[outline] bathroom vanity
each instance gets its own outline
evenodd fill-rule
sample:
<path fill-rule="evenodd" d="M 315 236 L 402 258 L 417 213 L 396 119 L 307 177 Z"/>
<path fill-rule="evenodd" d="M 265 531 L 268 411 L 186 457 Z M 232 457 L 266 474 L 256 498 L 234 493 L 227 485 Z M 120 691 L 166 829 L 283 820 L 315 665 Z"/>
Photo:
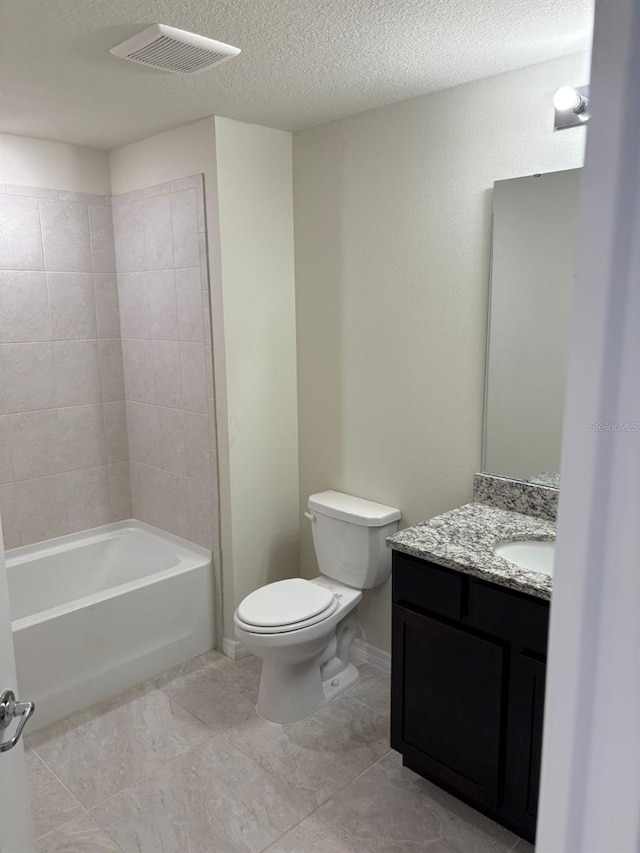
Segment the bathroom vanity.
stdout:
<path fill-rule="evenodd" d="M 533 842 L 535 833 L 540 771 L 551 577 L 516 567 L 496 555 L 495 546 L 502 539 L 530 538 L 543 540 L 554 535 L 551 521 L 473 503 L 416 527 L 405 529 L 388 540 L 393 550 L 392 598 L 393 602 L 391 746 L 403 755 L 403 764 Z"/>

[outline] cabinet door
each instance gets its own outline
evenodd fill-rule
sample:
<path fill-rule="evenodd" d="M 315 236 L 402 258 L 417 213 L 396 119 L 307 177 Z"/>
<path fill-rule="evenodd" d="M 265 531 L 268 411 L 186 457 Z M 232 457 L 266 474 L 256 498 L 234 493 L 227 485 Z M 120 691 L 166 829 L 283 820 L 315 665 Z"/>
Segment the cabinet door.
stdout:
<path fill-rule="evenodd" d="M 507 740 L 505 770 L 505 808 L 511 820 L 533 837 L 536 825 L 541 762 L 546 664 L 523 653 L 514 653 L 512 658 L 508 705 Z"/>
<path fill-rule="evenodd" d="M 493 808 L 497 806 L 504 651 L 502 644 L 484 639 L 464 630 L 395 605 L 393 611 L 392 692 L 392 746 L 403 754 L 408 764 L 428 777 Z"/>

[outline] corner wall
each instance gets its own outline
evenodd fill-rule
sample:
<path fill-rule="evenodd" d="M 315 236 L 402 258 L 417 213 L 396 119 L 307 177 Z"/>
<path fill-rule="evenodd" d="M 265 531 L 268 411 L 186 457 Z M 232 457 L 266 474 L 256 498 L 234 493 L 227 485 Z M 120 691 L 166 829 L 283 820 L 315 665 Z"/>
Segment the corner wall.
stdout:
<path fill-rule="evenodd" d="M 294 187 L 301 508 L 310 493 L 333 488 L 401 508 L 405 527 L 471 500 L 473 472 L 480 470 L 488 287 L 491 189 L 495 180 L 582 166 L 585 132 L 581 129 L 553 133 L 553 93 L 560 85 L 587 83 L 589 57 L 582 53 L 354 116 L 294 134 Z M 385 650 L 390 647 L 390 590 L 388 584 L 367 594 L 358 612 L 364 639 Z M 303 527 L 302 572 L 308 578 L 318 573 L 309 529 Z"/>
<path fill-rule="evenodd" d="M 293 243 L 293 206 L 291 133 L 215 117 L 217 155 L 221 277 L 223 291 L 229 446 L 231 527 L 223 532 L 223 552 L 232 551 L 234 584 L 232 597 L 225 589 L 225 635 L 233 639 L 233 610 L 244 596 L 265 583 L 299 574 L 298 432 Z"/>

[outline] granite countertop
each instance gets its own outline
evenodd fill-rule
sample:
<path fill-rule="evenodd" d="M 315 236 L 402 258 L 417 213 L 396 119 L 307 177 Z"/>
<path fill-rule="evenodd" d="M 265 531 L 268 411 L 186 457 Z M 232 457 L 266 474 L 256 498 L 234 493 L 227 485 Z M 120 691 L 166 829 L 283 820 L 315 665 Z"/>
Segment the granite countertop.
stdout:
<path fill-rule="evenodd" d="M 546 541 L 555 540 L 557 526 L 551 521 L 479 503 L 471 503 L 443 514 L 423 523 L 403 530 L 387 538 L 387 543 L 392 549 L 409 554 L 487 581 L 547 600 L 551 599 L 552 579 L 548 575 L 522 568 L 498 556 L 494 551 L 495 546 L 501 541 L 531 540 Z"/>

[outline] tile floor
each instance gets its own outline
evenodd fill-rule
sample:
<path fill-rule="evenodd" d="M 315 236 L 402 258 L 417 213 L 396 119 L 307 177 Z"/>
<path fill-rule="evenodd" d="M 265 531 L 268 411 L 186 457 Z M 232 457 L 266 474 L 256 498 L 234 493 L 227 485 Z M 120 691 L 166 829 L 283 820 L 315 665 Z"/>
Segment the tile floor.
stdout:
<path fill-rule="evenodd" d="M 526 853 L 534 848 L 403 767 L 399 755 L 389 748 L 389 678 L 370 666 L 362 665 L 360 682 L 343 697 L 307 720 L 279 727 L 261 720 L 254 711 L 260 663 L 253 657 L 235 663 L 213 651 L 29 737 L 27 761 L 38 853 L 237 853 L 247 851 L 285 853 Z"/>

